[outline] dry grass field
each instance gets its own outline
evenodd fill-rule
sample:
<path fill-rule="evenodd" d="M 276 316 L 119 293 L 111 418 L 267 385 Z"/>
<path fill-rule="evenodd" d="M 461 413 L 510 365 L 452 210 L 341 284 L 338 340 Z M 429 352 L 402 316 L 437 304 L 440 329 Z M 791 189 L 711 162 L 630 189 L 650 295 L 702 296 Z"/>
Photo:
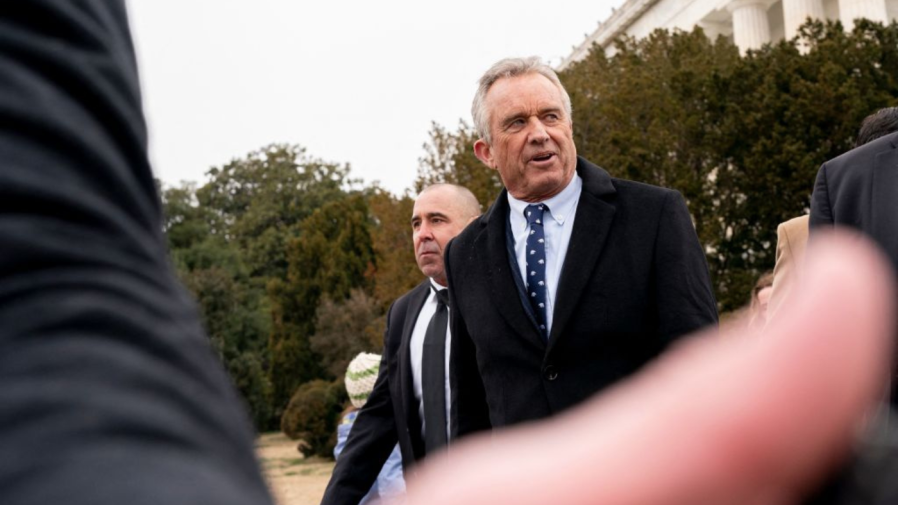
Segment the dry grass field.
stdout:
<path fill-rule="evenodd" d="M 256 442 L 257 452 L 265 476 L 277 505 L 318 505 L 333 469 L 333 461 L 311 458 L 304 458 L 296 449 L 298 443 L 279 433 L 272 433 L 259 436 Z"/>

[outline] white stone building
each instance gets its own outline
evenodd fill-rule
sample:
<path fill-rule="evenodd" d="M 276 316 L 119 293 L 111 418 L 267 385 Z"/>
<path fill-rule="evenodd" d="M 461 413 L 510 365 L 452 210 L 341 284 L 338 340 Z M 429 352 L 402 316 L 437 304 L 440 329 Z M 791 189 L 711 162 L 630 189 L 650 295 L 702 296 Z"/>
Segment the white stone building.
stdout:
<path fill-rule="evenodd" d="M 886 23 L 898 17 L 898 0 L 628 0 L 619 8 L 615 9 L 610 17 L 606 20 L 562 61 L 557 69 L 562 70 L 569 65 L 584 58 L 594 43 L 603 48 L 610 57 L 614 51 L 613 41 L 623 34 L 640 40 L 657 28 L 678 29 L 690 32 L 696 25 L 701 26 L 708 36 L 715 39 L 720 35 L 728 36 L 744 54 L 746 50 L 759 48 L 765 43 L 786 38 L 791 39 L 807 18 L 840 20 L 849 31 L 853 25 L 853 20 L 861 17 Z"/>

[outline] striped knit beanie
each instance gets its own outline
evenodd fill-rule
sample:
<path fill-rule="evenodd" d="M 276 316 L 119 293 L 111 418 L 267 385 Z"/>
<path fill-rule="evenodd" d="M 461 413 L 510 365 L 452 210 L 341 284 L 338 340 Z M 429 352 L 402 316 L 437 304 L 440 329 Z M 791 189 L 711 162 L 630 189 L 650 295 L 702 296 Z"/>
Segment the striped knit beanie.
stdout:
<path fill-rule="evenodd" d="M 364 352 L 359 354 L 350 362 L 345 375 L 345 383 L 348 394 L 352 404 L 357 408 L 362 408 L 366 402 L 377 378 L 381 359 L 380 355 Z"/>

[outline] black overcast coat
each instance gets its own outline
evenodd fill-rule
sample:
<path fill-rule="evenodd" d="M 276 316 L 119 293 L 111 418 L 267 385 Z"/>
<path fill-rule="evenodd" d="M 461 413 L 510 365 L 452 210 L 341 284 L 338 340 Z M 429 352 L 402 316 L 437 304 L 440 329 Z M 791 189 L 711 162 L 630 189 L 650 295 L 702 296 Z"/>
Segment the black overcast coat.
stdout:
<path fill-rule="evenodd" d="M 717 322 L 717 312 L 707 264 L 682 196 L 675 191 L 610 177 L 606 171 L 579 157 L 576 171 L 584 181 L 571 238 L 559 282 L 550 339 L 547 344 L 536 327 L 512 265 L 506 235 L 509 208 L 505 189 L 487 213 L 467 227 L 447 248 L 446 258 L 451 300 L 453 435 L 458 436 L 487 427 L 500 427 L 547 417 L 574 405 L 640 368 L 677 338 Z"/>
<path fill-rule="evenodd" d="M 895 272 L 898 272 L 898 132 L 877 139 L 845 153 L 823 164 L 818 172 L 812 197 L 809 225 L 811 240 L 820 230 L 837 226 L 847 226 L 859 231 L 872 238 L 889 258 Z M 893 385 L 891 389 L 891 404 L 898 407 L 898 390 L 894 383 L 898 373 L 898 360 L 893 360 Z"/>
<path fill-rule="evenodd" d="M 352 426 L 346 445 L 337 462 L 322 501 L 323 505 L 357 505 L 370 489 L 397 442 L 399 443 L 404 471 L 408 474 L 409 468 L 424 456 L 424 445 L 420 435 L 421 425 L 418 413 L 418 403 L 413 390 L 409 343 L 419 314 L 431 291 L 429 278 L 395 301 L 388 312 L 383 354 L 378 377 L 371 394 Z"/>
<path fill-rule="evenodd" d="M 867 234 L 882 247 L 891 260 L 894 266 L 898 267 L 898 133 L 894 133 L 875 140 L 841 155 L 823 164 L 818 172 L 811 202 L 810 226 L 812 235 L 823 227 L 831 227 L 835 225 L 848 226 Z"/>

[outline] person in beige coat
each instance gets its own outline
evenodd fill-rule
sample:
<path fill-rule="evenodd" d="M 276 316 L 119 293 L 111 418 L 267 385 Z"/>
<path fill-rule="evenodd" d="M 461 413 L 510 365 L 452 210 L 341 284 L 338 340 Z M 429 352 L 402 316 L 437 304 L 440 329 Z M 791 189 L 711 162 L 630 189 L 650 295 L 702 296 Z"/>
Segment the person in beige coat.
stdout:
<path fill-rule="evenodd" d="M 772 320 L 792 289 L 800 272 L 805 250 L 809 235 L 809 215 L 804 215 L 789 220 L 780 224 L 777 229 L 777 245 L 773 287 L 767 310 L 767 321 Z M 859 147 L 881 137 L 898 131 L 898 106 L 880 109 L 866 117 L 861 124 L 855 142 L 855 148 Z"/>
<path fill-rule="evenodd" d="M 789 220 L 780 224 L 777 228 L 777 243 L 773 285 L 771 294 L 767 309 L 767 321 L 772 320 L 794 286 L 801 269 L 809 233 L 809 215 L 804 215 Z"/>

